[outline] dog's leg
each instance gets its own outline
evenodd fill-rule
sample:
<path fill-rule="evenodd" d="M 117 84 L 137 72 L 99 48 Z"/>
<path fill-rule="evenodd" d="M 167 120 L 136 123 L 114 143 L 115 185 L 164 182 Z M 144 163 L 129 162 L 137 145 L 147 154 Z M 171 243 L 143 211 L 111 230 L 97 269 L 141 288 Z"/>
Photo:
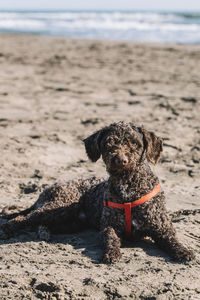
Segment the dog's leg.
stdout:
<path fill-rule="evenodd" d="M 122 256 L 121 253 L 120 249 L 121 243 L 120 239 L 113 228 L 109 226 L 102 230 L 100 234 L 102 246 L 103 246 L 103 257 L 102 261 L 105 263 L 109 264 L 119 260 L 121 257 Z"/>
<path fill-rule="evenodd" d="M 35 230 L 37 228 L 41 225 L 53 230 L 59 232 L 64 232 L 63 227 L 65 230 L 65 232 L 75 231 L 74 224 L 75 223 L 77 227 L 80 222 L 75 221 L 78 220 L 78 216 L 76 216 L 78 213 L 78 203 L 74 203 L 67 207 L 57 207 L 53 209 L 51 204 L 46 205 L 36 210 L 25 216 L 19 216 L 11 220 L 6 223 L 1 225 L 0 230 L 0 238 L 3 239 L 9 238 L 17 234 L 18 234 L 19 230 L 24 229 L 31 228 Z M 82 223 L 78 226 L 80 227 Z"/>
<path fill-rule="evenodd" d="M 168 222 L 168 224 L 165 224 L 166 226 L 159 227 L 152 230 L 152 234 L 151 236 L 156 243 L 159 247 L 170 255 L 174 260 L 179 261 L 189 261 L 195 258 L 193 251 L 188 249 L 179 242 L 176 236 L 175 230 L 171 222 Z"/>
<path fill-rule="evenodd" d="M 42 216 L 45 216 L 46 208 L 45 211 L 43 207 L 39 209 L 35 211 L 34 211 L 29 214 L 25 216 L 21 215 L 16 217 L 16 218 L 10 220 L 6 223 L 1 225 L 0 230 L 0 238 L 3 239 L 7 239 L 18 234 L 19 232 L 19 230 L 25 229 L 28 227 L 30 227 L 37 228 L 38 226 L 43 224 L 43 222 L 41 222 L 42 218 Z"/>

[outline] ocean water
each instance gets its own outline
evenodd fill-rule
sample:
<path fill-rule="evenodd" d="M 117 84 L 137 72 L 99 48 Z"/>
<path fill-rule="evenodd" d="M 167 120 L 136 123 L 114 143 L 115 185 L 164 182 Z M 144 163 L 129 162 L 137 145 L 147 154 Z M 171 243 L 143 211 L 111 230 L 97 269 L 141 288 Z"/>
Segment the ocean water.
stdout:
<path fill-rule="evenodd" d="M 0 32 L 29 33 L 44 35 L 101 39 L 120 40 L 126 40 L 152 42 L 167 42 L 200 44 L 200 13 L 176 12 L 160 12 L 124 11 L 43 11 L 0 11 Z"/>

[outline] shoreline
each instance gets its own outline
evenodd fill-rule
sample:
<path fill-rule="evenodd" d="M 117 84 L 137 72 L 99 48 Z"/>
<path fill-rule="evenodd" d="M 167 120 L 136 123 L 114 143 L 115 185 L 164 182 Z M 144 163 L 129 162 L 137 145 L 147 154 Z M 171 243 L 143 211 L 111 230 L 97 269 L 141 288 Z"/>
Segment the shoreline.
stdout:
<path fill-rule="evenodd" d="M 59 35 L 36 33 L 16 32 L 0 31 L 0 37 L 3 36 L 11 36 L 15 37 L 16 36 L 27 37 L 31 38 L 32 37 L 50 39 L 57 39 L 62 40 L 60 39 L 69 40 L 85 41 L 92 42 L 113 43 L 119 44 L 120 43 L 132 44 L 138 45 L 136 44 L 142 45 L 159 46 L 163 47 L 167 46 L 172 47 L 186 47 L 188 46 L 200 48 L 200 43 L 190 43 L 170 42 L 164 42 L 144 41 L 131 40 L 127 39 L 126 40 L 120 39 L 116 39 L 102 38 L 76 37 L 65 36 Z"/>

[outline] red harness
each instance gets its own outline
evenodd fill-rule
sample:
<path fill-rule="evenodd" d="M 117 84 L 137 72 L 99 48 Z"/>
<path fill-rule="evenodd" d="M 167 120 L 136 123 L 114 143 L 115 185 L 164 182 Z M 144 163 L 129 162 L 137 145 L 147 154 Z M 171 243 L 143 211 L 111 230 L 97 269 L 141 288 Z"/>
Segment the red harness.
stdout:
<path fill-rule="evenodd" d="M 139 199 L 133 202 L 126 203 L 122 204 L 117 203 L 108 201 L 104 201 L 104 206 L 121 209 L 124 209 L 125 211 L 126 229 L 126 234 L 129 235 L 131 234 L 131 208 L 135 207 L 142 204 L 156 196 L 157 194 L 160 190 L 160 184 L 158 184 L 153 190 Z"/>

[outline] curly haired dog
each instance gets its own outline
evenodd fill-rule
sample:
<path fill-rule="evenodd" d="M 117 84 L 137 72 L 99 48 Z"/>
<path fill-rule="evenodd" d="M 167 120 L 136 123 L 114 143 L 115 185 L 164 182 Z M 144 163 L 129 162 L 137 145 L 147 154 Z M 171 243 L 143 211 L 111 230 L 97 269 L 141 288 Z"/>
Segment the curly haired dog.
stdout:
<path fill-rule="evenodd" d="M 8 238 L 18 233 L 20 229 L 30 228 L 35 229 L 39 227 L 40 238 L 49 239 L 49 232 L 58 233 L 74 232 L 89 227 L 99 229 L 103 251 L 103 262 L 111 263 L 120 259 L 121 255 L 120 247 L 122 239 L 128 237 L 131 242 L 146 236 L 151 237 L 159 247 L 165 251 L 174 259 L 180 261 L 194 259 L 194 253 L 182 245 L 177 239 L 175 231 L 166 211 L 164 193 L 160 189 L 159 180 L 150 168 L 149 163 L 156 164 L 162 151 L 162 140 L 153 133 L 131 123 L 118 122 L 99 130 L 84 140 L 86 151 L 89 158 L 95 163 L 101 155 L 110 176 L 107 180 L 94 178 L 74 180 L 63 183 L 57 183 L 43 191 L 36 202 L 29 208 L 21 212 L 5 216 L 9 220 L 0 227 L 0 238 Z"/>

